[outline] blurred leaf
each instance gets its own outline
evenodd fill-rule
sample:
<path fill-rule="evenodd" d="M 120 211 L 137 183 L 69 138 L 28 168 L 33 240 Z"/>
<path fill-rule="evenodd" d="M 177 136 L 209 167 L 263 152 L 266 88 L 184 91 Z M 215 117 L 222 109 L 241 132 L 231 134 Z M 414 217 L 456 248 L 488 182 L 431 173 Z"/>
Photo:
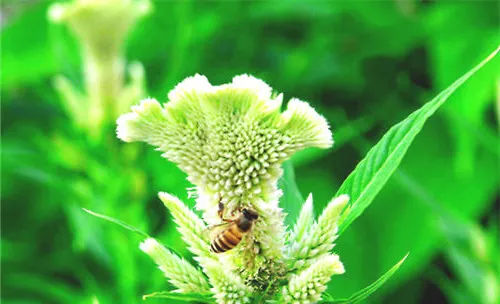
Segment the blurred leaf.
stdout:
<path fill-rule="evenodd" d="M 298 1 L 282 1 L 278 4 L 274 2 L 262 1 L 250 8 L 251 16 L 257 20 L 254 31 L 267 33 L 266 48 L 261 51 L 280 54 L 274 56 L 279 74 L 287 86 L 291 86 L 295 83 L 304 83 L 308 86 L 316 86 L 321 83 L 340 85 L 347 87 L 359 86 L 366 80 L 362 77 L 363 65 L 368 58 L 382 55 L 389 56 L 402 55 L 417 44 L 422 34 L 422 30 L 417 18 L 400 10 L 393 2 L 377 1 L 319 1 L 312 4 Z M 291 31 L 296 34 L 292 40 L 275 32 L 280 28 L 282 32 Z M 306 33 L 303 38 L 299 33 Z"/>
<path fill-rule="evenodd" d="M 151 237 L 149 235 L 130 225 L 120 220 L 104 215 L 94 212 L 84 208 L 82 208 L 84 211 L 96 217 L 100 218 L 118 225 L 126 229 L 136 233 L 146 238 L 147 238 Z"/>
<path fill-rule="evenodd" d="M 476 303 L 476 300 L 465 290 L 461 284 L 451 281 L 444 273 L 440 273 L 439 277 L 435 272 L 432 280 L 444 293 L 449 299 L 450 303 L 457 304 L 465 304 Z"/>
<path fill-rule="evenodd" d="M 325 301 L 320 301 L 320 303 L 330 303 L 332 304 L 337 303 L 352 304 L 359 303 L 363 301 L 380 288 L 401 266 L 408 256 L 408 254 L 389 270 L 378 279 L 374 282 L 365 288 L 356 293 L 347 299 L 330 301 L 329 300 Z"/>
<path fill-rule="evenodd" d="M 62 63 L 67 63 L 69 60 L 73 66 L 78 60 L 78 52 L 76 51 L 75 42 L 68 39 L 58 33 L 54 26 L 50 25 L 46 18 L 50 1 L 41 1 L 26 9 L 24 13 L 15 17 L 1 29 L 2 35 L 1 34 L 2 49 L 1 56 L 2 66 L 0 74 L 3 88 L 9 88 L 15 86 L 24 85 L 37 82 L 44 78 L 52 76 L 62 68 Z M 55 43 L 56 49 L 53 49 L 51 44 L 52 38 Z M 62 48 L 66 49 L 62 55 L 61 51 Z"/>
<path fill-rule="evenodd" d="M 7 281 L 7 285 L 11 284 L 15 284 L 15 288 L 22 291 L 25 295 L 32 293 L 38 294 L 48 300 L 49 299 L 55 303 L 69 303 L 80 302 L 82 297 L 77 289 L 75 289 L 67 282 L 63 282 L 51 277 L 42 277 L 36 274 L 30 273 L 19 273 L 15 274 L 9 274 L 3 279 Z"/>
<path fill-rule="evenodd" d="M 491 2 L 486 2 L 481 5 L 472 2 L 464 1 L 457 5 L 450 3 L 444 3 L 428 13 L 424 19 L 429 38 L 428 43 L 429 56 L 432 64 L 434 82 L 437 87 L 441 87 L 449 83 L 475 62 L 479 61 L 484 54 L 499 44 L 498 23 L 500 16 L 497 3 Z M 494 99 L 496 83 L 499 76 L 500 67 L 497 61 L 484 68 L 481 73 L 469 81 L 467 90 L 460 90 L 454 97 L 443 109 L 446 116 L 456 152 L 453 158 L 453 165 L 457 175 L 473 175 L 474 161 L 478 148 L 479 141 L 475 132 L 470 132 L 470 128 L 481 129 L 486 127 L 484 118 Z"/>
<path fill-rule="evenodd" d="M 304 167 L 295 168 L 295 180 L 299 188 L 300 193 L 311 194 L 313 195 L 313 207 L 316 214 L 320 214 L 328 202 L 330 202 L 334 196 L 336 190 L 340 186 L 340 182 L 334 180 L 330 172 L 318 166 L 308 166 Z M 305 200 L 297 207 L 301 208 Z M 322 163 L 320 160 L 319 162 L 320 166 Z"/>
<path fill-rule="evenodd" d="M 68 223 L 73 234 L 72 245 L 74 251 L 79 252 L 87 250 L 95 255 L 104 265 L 112 265 L 112 260 L 104 245 L 106 242 L 102 229 L 96 225 L 89 224 L 87 216 L 77 204 L 72 202 L 70 197 L 67 202 L 63 207 L 68 218 Z"/>
<path fill-rule="evenodd" d="M 283 170 L 283 174 L 278 182 L 279 188 L 283 191 L 283 195 L 280 200 L 281 207 L 283 208 L 287 215 L 285 219 L 285 224 L 290 227 L 292 226 L 299 213 L 303 203 L 305 202 L 299 190 L 295 181 L 295 176 L 293 166 L 291 161 L 285 161 L 282 166 Z"/>
<path fill-rule="evenodd" d="M 158 298 L 174 300 L 189 301 L 193 301 L 205 303 L 212 303 L 213 299 L 211 294 L 188 293 L 181 293 L 175 292 L 164 291 L 160 292 L 156 292 L 149 294 L 143 296 L 143 300 L 146 300 L 154 298 Z"/>
<path fill-rule="evenodd" d="M 487 281 L 491 280 L 491 277 L 490 277 L 480 261 L 470 253 L 461 250 L 452 244 L 447 250 L 447 259 L 455 275 L 457 275 L 463 290 L 470 294 L 479 303 L 498 303 L 498 285 L 495 286 L 496 292 L 491 293 L 490 287 Z M 495 300 L 489 299 L 493 293 Z"/>
<path fill-rule="evenodd" d="M 390 129 L 376 145 L 369 151 L 367 155 L 358 165 L 338 190 L 337 195 L 346 194 L 350 195 L 352 208 L 341 224 L 339 230 L 339 235 L 367 208 L 398 166 L 406 152 L 416 136 L 420 131 L 427 120 L 447 99 L 450 95 L 478 70 L 494 57 L 500 49 L 498 48 L 484 60 L 456 81 L 432 100 Z"/>
<path fill-rule="evenodd" d="M 349 142 L 354 138 L 358 137 L 372 128 L 374 124 L 374 120 L 370 117 L 362 117 L 351 121 L 344 119 L 345 122 L 335 128 L 334 141 L 334 150 L 337 150 L 344 145 Z M 320 158 L 332 152 L 331 149 L 325 149 L 311 148 L 309 149 L 300 150 L 291 157 L 291 161 L 295 167 L 303 166 L 307 165 Z M 345 112 L 339 111 L 339 115 L 345 116 Z"/>
<path fill-rule="evenodd" d="M 487 236 L 485 232 L 473 223 L 456 217 L 448 216 L 442 218 L 441 222 L 443 231 L 448 242 L 446 250 L 446 255 L 447 261 L 459 283 L 460 284 L 453 284 L 441 279 L 441 285 L 454 297 L 460 294 L 475 299 L 476 302 L 489 304 L 497 303 L 500 299 L 500 273 L 495 264 L 498 259 L 497 255 L 488 256 L 493 252 L 489 250 Z M 499 247 L 497 239 L 495 246 Z"/>
<path fill-rule="evenodd" d="M 2 61 L 1 75 L 3 87 L 23 81 L 32 81 L 37 80 L 41 75 L 45 75 L 50 71 L 54 71 L 56 67 L 53 56 L 47 42 L 47 22 L 45 21 L 47 2 L 32 9 L 28 10 L 2 29 L 2 55 L 1 53 Z M 35 25 L 38 31 L 32 30 Z"/>

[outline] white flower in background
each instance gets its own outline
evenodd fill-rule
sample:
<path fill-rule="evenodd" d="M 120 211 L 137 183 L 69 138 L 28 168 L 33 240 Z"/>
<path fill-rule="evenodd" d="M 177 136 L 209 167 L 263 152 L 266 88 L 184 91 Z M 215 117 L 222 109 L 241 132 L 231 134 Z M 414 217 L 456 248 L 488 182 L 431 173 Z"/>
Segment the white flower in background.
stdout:
<path fill-rule="evenodd" d="M 257 294 L 265 292 L 271 298 L 293 299 L 296 303 L 312 303 L 319 299 L 331 275 L 343 273 L 344 269 L 338 257 L 330 252 L 336 237 L 337 221 L 348 200 L 346 195 L 333 200 L 316 223 L 312 213 L 312 196 L 307 200 L 302 213 L 289 238 L 283 223 L 284 214 L 278 203 L 281 193 L 277 186 L 278 179 L 282 174 L 281 164 L 295 152 L 308 147 L 328 148 L 334 143 L 327 122 L 307 103 L 294 98 L 290 100 L 285 111 L 281 113 L 282 95 L 273 95 L 270 87 L 259 79 L 246 75 L 236 76 L 231 83 L 218 86 L 212 86 L 204 76 L 196 75 L 183 80 L 168 96 L 169 102 L 162 105 L 154 99 L 146 99 L 118 119 L 117 136 L 126 142 L 139 141 L 147 142 L 163 152 L 163 156 L 175 163 L 184 171 L 197 190 L 197 208 L 202 211 L 204 222 L 175 197 L 161 192 L 160 197 L 175 219 L 184 238 L 208 278 L 213 294 L 219 303 L 242 303 L 248 301 Z M 224 253 L 216 254 L 210 251 L 211 240 L 206 232 L 208 225 L 220 224 L 221 220 L 218 215 L 219 203 L 224 204 L 223 218 L 234 218 L 245 208 L 256 211 L 259 216 L 250 232 L 235 248 Z M 168 254 L 155 255 L 148 253 L 153 257 L 165 274 L 179 290 L 184 290 L 200 277 L 191 274 L 184 285 L 177 285 L 179 275 L 164 270 L 169 263 L 177 263 L 185 269 L 185 261 L 176 257 L 167 263 Z M 188 273 L 197 273 L 194 269 Z"/>
<path fill-rule="evenodd" d="M 52 4 L 49 9 L 49 20 L 55 23 L 67 25 L 80 42 L 84 66 L 85 94 L 78 91 L 66 77 L 58 76 L 55 80 L 55 86 L 62 98 L 63 105 L 68 114 L 79 127 L 89 130 L 93 136 L 99 136 L 103 126 L 111 123 L 133 103 L 144 95 L 144 73 L 142 65 L 137 62 L 126 66 L 123 49 L 127 34 L 139 19 L 150 12 L 151 6 L 149 0 L 75 0 L 70 2 Z M 124 87 L 126 67 L 130 76 L 130 83 Z"/>
<path fill-rule="evenodd" d="M 49 19 L 54 22 L 59 23 L 67 23 L 75 34 L 79 36 L 79 40 L 86 46 L 94 49 L 98 48 L 98 52 L 102 53 L 106 51 L 112 52 L 121 47 L 122 42 L 125 38 L 127 33 L 137 19 L 148 13 L 151 9 L 151 3 L 147 0 L 76 0 L 69 3 L 56 3 L 52 5 L 49 11 Z"/>

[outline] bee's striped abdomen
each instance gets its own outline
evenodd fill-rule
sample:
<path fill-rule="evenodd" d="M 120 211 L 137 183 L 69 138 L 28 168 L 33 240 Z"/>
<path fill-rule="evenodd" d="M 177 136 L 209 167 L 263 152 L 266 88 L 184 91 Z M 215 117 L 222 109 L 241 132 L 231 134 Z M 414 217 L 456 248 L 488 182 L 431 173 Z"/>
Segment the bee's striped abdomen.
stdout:
<path fill-rule="evenodd" d="M 229 228 L 221 232 L 213 241 L 211 245 L 211 250 L 216 253 L 220 253 L 225 252 L 232 249 L 239 244 L 242 238 L 242 234 L 241 233 L 236 225 L 231 225 Z"/>

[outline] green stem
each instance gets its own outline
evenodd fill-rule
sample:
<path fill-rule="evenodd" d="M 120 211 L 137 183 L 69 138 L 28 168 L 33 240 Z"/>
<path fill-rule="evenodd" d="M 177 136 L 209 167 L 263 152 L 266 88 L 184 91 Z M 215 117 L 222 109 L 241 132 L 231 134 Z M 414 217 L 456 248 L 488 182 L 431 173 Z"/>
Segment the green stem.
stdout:
<path fill-rule="evenodd" d="M 116 107 L 120 93 L 123 87 L 124 79 L 125 60 L 121 48 L 111 46 L 104 52 L 100 47 L 98 52 L 93 48 L 86 45 L 83 48 L 85 83 L 89 101 L 89 109 L 88 116 L 89 129 L 92 136 L 96 137 L 100 137 L 100 132 L 106 124 L 116 119 L 117 112 Z"/>

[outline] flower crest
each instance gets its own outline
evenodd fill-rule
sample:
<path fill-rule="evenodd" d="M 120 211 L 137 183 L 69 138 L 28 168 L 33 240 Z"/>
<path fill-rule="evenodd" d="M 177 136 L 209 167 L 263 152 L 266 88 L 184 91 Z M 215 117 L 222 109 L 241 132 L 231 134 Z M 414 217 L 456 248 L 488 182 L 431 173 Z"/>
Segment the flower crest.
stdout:
<path fill-rule="evenodd" d="M 333 144 L 332 135 L 325 119 L 306 103 L 297 99 L 291 99 L 285 111 L 281 114 L 282 94 L 273 97 L 270 87 L 259 79 L 246 75 L 235 76 L 231 83 L 213 87 L 204 76 L 196 75 L 183 80 L 168 96 L 170 101 L 163 106 L 154 99 L 143 100 L 140 105 L 133 107 L 131 113 L 122 116 L 118 121 L 118 137 L 125 141 L 145 141 L 165 153 L 162 155 L 175 163 L 188 174 L 188 179 L 206 196 L 212 197 L 206 203 L 198 206 L 202 210 L 212 209 L 221 198 L 230 211 L 260 199 L 267 201 L 275 199 L 277 180 L 281 174 L 280 164 L 296 151 L 309 147 L 327 148 Z"/>

